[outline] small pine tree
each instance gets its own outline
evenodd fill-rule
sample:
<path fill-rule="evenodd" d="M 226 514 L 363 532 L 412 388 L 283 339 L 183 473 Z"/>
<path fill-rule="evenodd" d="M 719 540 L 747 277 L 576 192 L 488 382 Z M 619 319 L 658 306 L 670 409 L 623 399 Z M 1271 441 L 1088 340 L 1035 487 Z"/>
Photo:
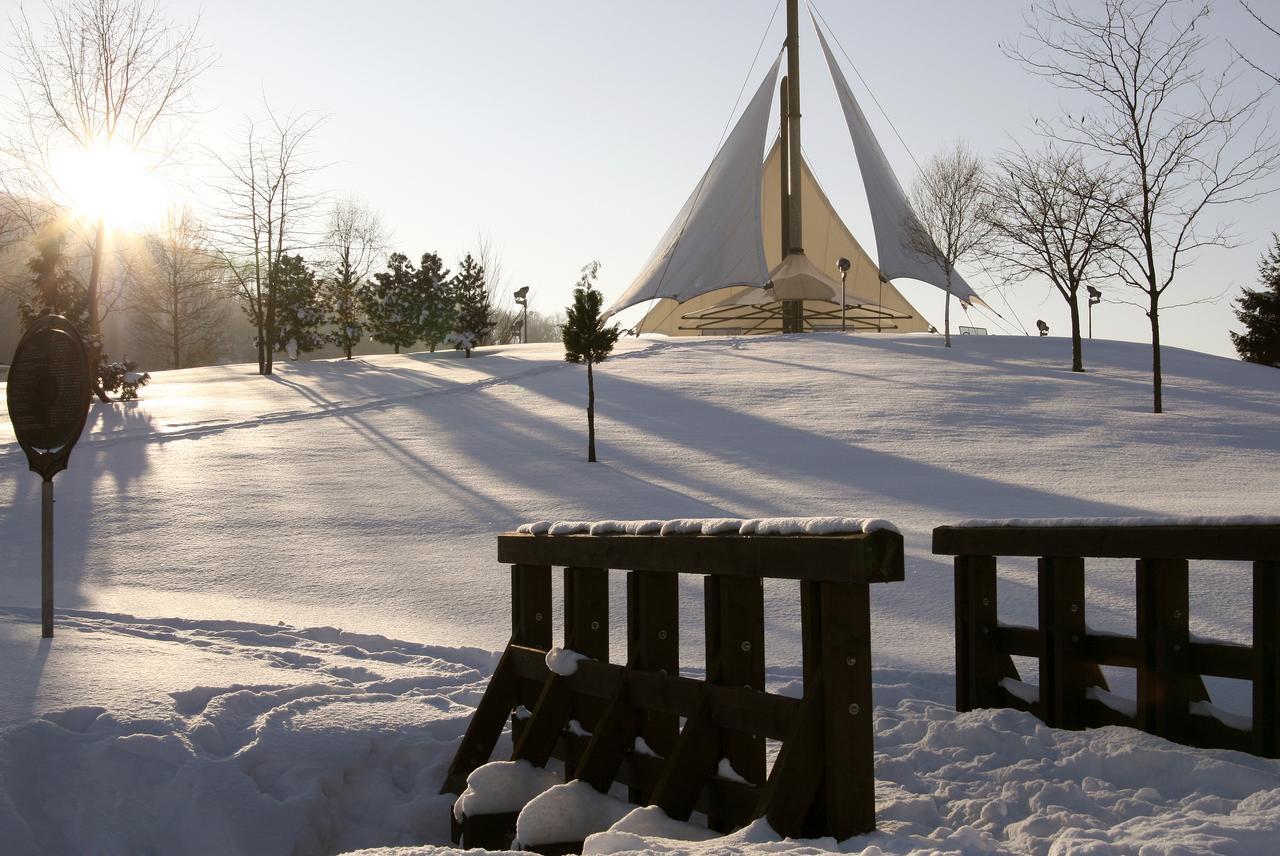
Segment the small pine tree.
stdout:
<path fill-rule="evenodd" d="M 468 253 L 462 261 L 453 282 L 458 306 L 458 316 L 454 334 L 455 348 L 463 349 L 469 359 L 472 350 L 491 332 L 496 323 L 487 288 L 485 268 Z"/>
<path fill-rule="evenodd" d="M 617 323 L 607 328 L 601 314 L 602 295 L 594 286 L 600 266 L 598 260 L 585 265 L 574 291 L 574 303 L 566 309 L 567 322 L 561 327 L 566 361 L 586 364 L 588 384 L 588 462 L 596 462 L 594 419 L 594 396 L 593 365 L 606 360 L 621 334 L 621 328 Z"/>
<path fill-rule="evenodd" d="M 342 349 L 347 360 L 352 359 L 353 349 L 363 339 L 365 318 L 360 294 L 363 284 L 347 255 L 340 258 L 335 268 L 333 276 L 322 281 L 319 286 L 319 302 L 324 314 L 324 321 L 333 327 L 325 336 L 325 340 Z"/>
<path fill-rule="evenodd" d="M 417 276 L 417 286 L 421 294 L 422 306 L 420 337 L 433 353 L 440 343 L 446 340 L 453 329 L 457 318 L 457 304 L 453 282 L 450 277 L 450 271 L 444 267 L 442 260 L 436 253 L 425 253 L 421 258 Z"/>
<path fill-rule="evenodd" d="M 386 271 L 378 272 L 362 291 L 362 299 L 372 338 L 377 341 L 394 346 L 395 353 L 411 346 L 419 339 L 423 312 L 422 297 L 417 280 L 417 270 L 407 256 L 395 252 L 389 257 Z"/>
<path fill-rule="evenodd" d="M 1245 325 L 1246 331 L 1242 334 L 1231 333 L 1232 341 L 1243 360 L 1280 368 L 1280 235 L 1273 234 L 1274 246 L 1264 254 L 1259 263 L 1259 277 L 1263 288 L 1258 290 L 1244 288 L 1241 296 L 1235 300 L 1238 307 L 1235 311 L 1238 320 Z"/>
<path fill-rule="evenodd" d="M 97 371 L 93 386 L 104 402 L 109 401 L 108 394 L 117 394 L 122 402 L 137 399 L 139 389 L 150 382 L 150 373 L 138 372 L 137 363 L 126 358 L 115 362 L 101 349 L 101 339 L 86 335 L 90 325 L 87 289 L 67 264 L 63 248 L 67 233 L 55 224 L 42 229 L 36 240 L 37 253 L 27 264 L 33 276 L 32 300 L 22 302 L 19 307 L 21 325 L 24 332 L 40 315 L 60 314 L 81 331 L 87 351 L 98 350 Z"/>
<path fill-rule="evenodd" d="M 282 257 L 276 266 L 276 315 L 274 352 L 285 352 L 291 360 L 297 360 L 300 354 L 316 350 L 324 343 L 325 337 L 318 329 L 324 320 L 324 312 L 319 297 L 314 271 L 307 266 L 300 255 Z"/>

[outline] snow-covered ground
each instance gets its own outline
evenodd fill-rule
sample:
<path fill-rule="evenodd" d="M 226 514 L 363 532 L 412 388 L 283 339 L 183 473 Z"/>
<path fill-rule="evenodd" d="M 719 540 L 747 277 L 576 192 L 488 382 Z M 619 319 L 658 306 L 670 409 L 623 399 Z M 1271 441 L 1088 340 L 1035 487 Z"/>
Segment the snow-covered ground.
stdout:
<path fill-rule="evenodd" d="M 7 852 L 335 852 L 364 846 L 447 843 L 448 801 L 434 793 L 509 626 L 509 576 L 495 561 L 494 535 L 526 521 L 839 515 L 893 520 L 907 539 L 907 580 L 873 590 L 880 833 L 843 843 L 843 850 L 1081 852 L 1092 837 L 1126 852 L 1156 848 L 1252 853 L 1280 844 L 1280 764 L 1235 753 L 1188 750 L 1128 730 L 1062 733 L 1009 710 L 958 715 L 951 709 L 952 623 L 949 561 L 928 553 L 931 528 L 972 518 L 1276 514 L 1280 509 L 1280 371 L 1166 348 L 1166 415 L 1149 414 L 1149 350 L 1129 343 L 1086 342 L 1086 375 L 1065 371 L 1069 346 L 1061 339 L 962 337 L 946 352 L 938 338 L 828 335 L 763 339 L 627 340 L 597 374 L 600 464 L 585 464 L 585 376 L 552 345 L 480 349 L 470 361 L 452 352 L 285 365 L 269 380 L 244 365 L 159 373 L 138 404 L 93 407 L 89 430 L 57 484 L 58 638 L 37 638 L 39 485 L 0 420 L 0 727 L 0 831 Z M 1193 570 L 1192 631 L 1204 637 L 1248 640 L 1250 592 L 1245 566 L 1225 563 Z M 769 587 L 767 654 L 774 688 L 798 679 L 798 600 L 788 584 Z M 1090 575 L 1090 625 L 1132 632 L 1132 570 L 1102 562 Z M 1002 575 L 1002 619 L 1031 622 L 1035 608 L 1031 563 L 1017 563 Z M 701 586 L 688 579 L 681 647 L 690 671 L 701 667 Z M 616 832 L 591 842 L 596 852 L 675 846 Z M 772 850 L 767 830 L 755 828 L 702 846 Z M 1248 689 L 1223 680 L 1209 685 L 1220 707 L 1246 712 Z M 615 651 L 622 652 L 623 588 L 613 595 Z"/>

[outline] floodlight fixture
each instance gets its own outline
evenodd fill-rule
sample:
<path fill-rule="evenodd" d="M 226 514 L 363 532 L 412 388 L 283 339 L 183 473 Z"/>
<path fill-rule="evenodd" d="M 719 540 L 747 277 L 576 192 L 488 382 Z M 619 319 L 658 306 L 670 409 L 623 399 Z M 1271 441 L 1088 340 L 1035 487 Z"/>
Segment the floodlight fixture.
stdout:
<path fill-rule="evenodd" d="M 1092 286 L 1086 286 L 1088 294 L 1088 300 L 1090 306 L 1099 304 L 1102 299 L 1102 292 L 1098 289 Z"/>
<path fill-rule="evenodd" d="M 846 327 L 846 282 L 847 274 L 851 266 L 850 260 L 845 257 L 840 257 L 837 262 L 837 266 L 840 272 L 841 278 L 841 331 L 845 333 Z"/>
<path fill-rule="evenodd" d="M 1044 320 L 1036 320 L 1036 326 L 1041 337 L 1049 335 L 1049 326 Z"/>

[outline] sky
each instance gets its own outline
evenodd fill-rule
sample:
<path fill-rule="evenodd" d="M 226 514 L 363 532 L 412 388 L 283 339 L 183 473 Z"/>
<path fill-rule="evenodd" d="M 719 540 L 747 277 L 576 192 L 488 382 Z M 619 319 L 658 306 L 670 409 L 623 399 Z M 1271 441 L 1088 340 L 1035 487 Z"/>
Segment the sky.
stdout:
<path fill-rule="evenodd" d="M 715 154 L 724 131 L 754 89 L 785 38 L 782 8 L 765 35 L 776 0 L 597 2 L 272 2 L 167 0 L 160 5 L 176 23 L 194 20 L 214 62 L 198 83 L 181 174 L 181 195 L 199 210 L 212 206 L 210 152 L 233 153 L 237 130 L 269 104 L 277 114 L 306 113 L 322 118 L 308 155 L 321 169 L 311 184 L 333 199 L 358 198 L 377 210 L 393 235 L 391 248 L 415 257 L 429 250 L 455 260 L 487 238 L 501 252 L 509 289 L 530 285 L 531 308 L 553 312 L 566 306 L 581 266 L 594 259 L 602 262 L 600 285 L 608 300 L 620 294 L 634 277 Z M 961 138 L 986 157 L 1019 143 L 1034 145 L 1033 116 L 1051 117 L 1072 105 L 1045 81 L 1032 77 L 1000 50 L 1023 32 L 1026 0 L 876 3 L 822 0 L 816 4 L 888 116 L 877 108 L 846 63 L 851 83 L 904 186 L 911 183 L 919 163 Z M 1280 194 L 1210 216 L 1234 222 L 1238 247 L 1204 252 L 1169 291 L 1167 303 L 1221 298 L 1161 315 L 1166 344 L 1234 356 L 1227 331 L 1236 325 L 1229 302 L 1242 286 L 1256 284 L 1256 262 L 1280 224 Z M 874 258 L 874 240 L 853 152 L 817 42 L 806 20 L 801 33 L 804 152 L 838 211 Z M 998 332 L 1032 330 L 1042 317 L 1055 335 L 1069 332 L 1066 305 L 1046 283 L 1034 281 L 997 291 L 979 269 L 960 268 L 1005 320 L 973 316 L 970 323 Z M 1235 0 L 1216 0 L 1205 64 L 1218 65 L 1230 55 L 1226 40 L 1255 57 L 1274 57 L 1280 44 L 1257 27 Z M 1150 330 L 1141 309 L 1112 302 L 1135 297 L 1118 285 L 1102 284 L 1107 301 L 1094 311 L 1095 336 L 1148 342 Z M 943 292 L 908 281 L 900 287 L 931 321 L 941 326 Z M 1239 84 L 1256 91 L 1265 81 L 1250 73 Z M 18 9 L 13 0 L 0 0 L 6 20 Z M 2 79 L 0 94 L 12 95 L 12 83 Z"/>

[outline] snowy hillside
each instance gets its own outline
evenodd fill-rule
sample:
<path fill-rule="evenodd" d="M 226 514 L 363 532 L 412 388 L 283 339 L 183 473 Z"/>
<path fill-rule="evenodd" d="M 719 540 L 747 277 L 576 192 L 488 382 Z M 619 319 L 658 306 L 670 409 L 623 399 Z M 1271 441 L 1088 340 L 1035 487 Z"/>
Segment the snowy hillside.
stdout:
<path fill-rule="evenodd" d="M 1070 346 L 1059 338 L 960 337 L 948 352 L 937 337 L 875 338 L 832 334 L 781 339 L 627 340 L 597 374 L 599 464 L 585 464 L 585 374 L 552 345 L 482 349 L 469 361 L 452 352 L 289 364 L 268 380 L 244 365 L 159 373 L 139 403 L 92 408 L 89 430 L 57 485 L 59 635 L 50 646 L 37 638 L 39 485 L 0 421 L 0 641 L 0 834 L 20 852 L 337 852 L 362 846 L 447 842 L 447 799 L 435 796 L 445 764 L 509 629 L 509 575 L 495 560 L 494 535 L 531 519 L 727 517 L 824 514 L 887 517 L 907 539 L 907 580 L 873 589 L 880 832 L 843 848 L 1046 851 L 1056 838 L 1067 853 L 1093 837 L 1132 850 L 1156 840 L 1244 853 L 1280 839 L 1280 764 L 1233 753 L 1188 750 L 1133 732 L 1059 733 L 1011 711 L 957 715 L 950 709 L 953 644 L 950 563 L 929 553 L 930 529 L 967 518 L 1277 513 L 1280 508 L 1280 371 L 1166 348 L 1166 415 L 1150 415 L 1149 349 L 1135 344 L 1086 341 L 1084 376 L 1064 370 Z M 1192 572 L 1192 632 L 1247 641 L 1250 589 L 1244 567 L 1228 563 Z M 1132 571 L 1118 562 L 1090 571 L 1090 625 L 1132 632 Z M 769 599 L 767 658 L 775 689 L 798 678 L 798 604 L 788 595 Z M 1030 622 L 1035 610 L 1030 563 L 1002 575 L 1002 618 Z M 694 674 L 701 665 L 701 595 L 692 587 L 683 612 L 684 661 Z M 1246 710 L 1249 690 L 1222 680 L 1209 686 L 1223 708 Z M 623 589 L 613 586 L 615 652 L 622 651 Z M 593 847 L 635 849 L 638 840 L 618 833 Z M 769 837 L 753 828 L 734 839 L 742 845 Z"/>

